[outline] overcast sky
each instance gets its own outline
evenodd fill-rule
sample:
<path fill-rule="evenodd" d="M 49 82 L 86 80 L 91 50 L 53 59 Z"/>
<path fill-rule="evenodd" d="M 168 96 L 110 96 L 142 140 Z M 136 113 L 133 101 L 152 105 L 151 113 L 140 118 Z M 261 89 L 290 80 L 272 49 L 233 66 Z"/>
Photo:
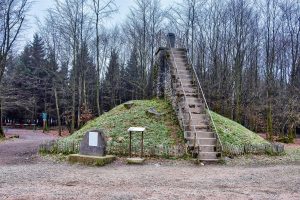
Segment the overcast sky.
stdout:
<path fill-rule="evenodd" d="M 46 14 L 48 8 L 50 8 L 54 6 L 54 0 L 33 0 L 33 3 L 29 12 L 28 20 L 28 24 L 25 31 L 24 32 L 24 36 L 20 43 L 19 48 L 23 46 L 30 41 L 31 41 L 34 33 L 38 32 L 38 27 L 36 21 L 37 17 L 40 21 L 42 21 Z M 129 8 L 134 5 L 134 0 L 116 0 L 116 3 L 119 8 L 119 13 L 116 13 L 110 21 L 109 23 L 113 23 L 111 24 L 117 23 L 123 20 L 129 12 Z M 162 6 L 166 6 L 170 4 L 170 2 L 174 2 L 175 1 L 167 0 L 161 0 Z"/>

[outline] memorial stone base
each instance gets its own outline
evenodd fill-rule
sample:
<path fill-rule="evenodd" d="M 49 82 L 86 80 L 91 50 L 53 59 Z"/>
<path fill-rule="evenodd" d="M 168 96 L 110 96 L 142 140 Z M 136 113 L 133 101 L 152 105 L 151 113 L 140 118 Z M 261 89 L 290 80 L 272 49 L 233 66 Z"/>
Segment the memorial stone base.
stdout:
<path fill-rule="evenodd" d="M 116 159 L 116 156 L 111 155 L 101 156 L 95 156 L 85 155 L 75 154 L 71 154 L 70 156 L 69 154 L 68 161 L 71 163 L 79 163 L 87 165 L 102 166 L 103 166 L 112 162 Z"/>

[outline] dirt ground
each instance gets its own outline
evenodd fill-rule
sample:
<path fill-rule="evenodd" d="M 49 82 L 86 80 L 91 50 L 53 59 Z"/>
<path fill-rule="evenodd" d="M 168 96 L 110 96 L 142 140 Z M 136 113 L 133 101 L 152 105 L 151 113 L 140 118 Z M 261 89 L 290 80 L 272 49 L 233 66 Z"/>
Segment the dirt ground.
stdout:
<path fill-rule="evenodd" d="M 207 165 L 203 166 L 199 165 L 195 165 L 188 161 L 182 161 L 148 160 L 146 164 L 142 166 L 129 166 L 124 163 L 123 159 L 119 159 L 112 164 L 102 167 L 89 167 L 75 164 L 71 165 L 65 162 L 56 161 L 48 157 L 41 157 L 37 155 L 37 145 L 45 140 L 54 139 L 54 136 L 46 135 L 40 132 L 24 131 L 17 131 L 21 139 L 8 140 L 0 143 L 0 199 L 98 199 L 210 199 L 300 199 L 300 164 L 296 162 L 292 163 L 272 164 L 263 166 L 259 165 Z M 8 130 L 15 134 L 16 130 Z"/>

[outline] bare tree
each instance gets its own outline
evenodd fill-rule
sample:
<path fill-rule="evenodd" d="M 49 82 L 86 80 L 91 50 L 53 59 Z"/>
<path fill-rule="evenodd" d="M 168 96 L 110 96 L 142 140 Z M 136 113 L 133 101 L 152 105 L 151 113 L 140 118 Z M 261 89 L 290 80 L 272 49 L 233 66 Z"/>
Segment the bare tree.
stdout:
<path fill-rule="evenodd" d="M 102 113 L 102 111 L 100 105 L 100 76 L 102 69 L 103 66 L 100 67 L 100 39 L 99 26 L 101 26 L 101 21 L 103 24 L 103 20 L 111 15 L 115 12 L 117 11 L 116 5 L 114 0 L 108 0 L 104 1 L 96 0 L 92 0 L 93 6 L 92 4 L 92 9 L 94 13 L 94 21 L 96 33 L 96 44 L 95 42 L 96 48 L 96 59 L 97 75 L 96 92 L 96 100 L 98 116 Z"/>
<path fill-rule="evenodd" d="M 26 12 L 28 8 L 29 2 L 28 0 L 9 0 L 5 1 L 1 1 L 0 6 L 0 86 L 1 88 L 1 83 L 4 73 L 6 66 L 9 53 L 12 49 L 13 45 L 16 41 L 21 31 L 25 18 Z M 0 137 L 3 136 L 2 125 L 2 118 L 0 118 Z M 1 110 L 2 112 L 1 105 L 1 98 L 0 101 L 0 116 L 2 117 Z"/>

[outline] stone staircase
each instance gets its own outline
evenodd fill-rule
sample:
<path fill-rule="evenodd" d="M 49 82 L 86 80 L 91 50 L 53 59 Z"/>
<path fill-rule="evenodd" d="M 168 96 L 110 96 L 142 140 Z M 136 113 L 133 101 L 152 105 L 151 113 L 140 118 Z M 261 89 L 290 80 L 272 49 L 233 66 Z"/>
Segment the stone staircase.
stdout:
<path fill-rule="evenodd" d="M 174 48 L 169 49 L 169 55 L 170 69 L 172 81 L 172 87 L 176 94 L 175 94 L 177 103 L 178 117 L 182 127 L 184 131 L 184 137 L 189 148 L 193 154 L 197 155 L 197 158 L 202 161 L 218 161 L 221 155 L 219 148 L 217 148 L 218 143 L 217 136 L 210 128 L 210 118 L 206 113 L 205 104 L 200 94 L 197 86 L 195 81 L 193 77 L 193 73 L 192 69 L 189 65 L 188 60 L 186 49 Z"/>

